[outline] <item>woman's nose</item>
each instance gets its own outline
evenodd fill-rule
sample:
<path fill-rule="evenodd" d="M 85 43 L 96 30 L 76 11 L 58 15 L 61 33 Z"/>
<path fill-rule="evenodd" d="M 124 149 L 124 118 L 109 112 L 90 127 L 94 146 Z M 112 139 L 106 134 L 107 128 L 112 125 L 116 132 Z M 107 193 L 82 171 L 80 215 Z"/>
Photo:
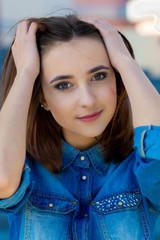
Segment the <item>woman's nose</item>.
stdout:
<path fill-rule="evenodd" d="M 88 87 L 84 87 L 80 89 L 79 92 L 79 105 L 82 107 L 92 107 L 95 103 L 96 99 L 95 94 L 93 90 L 94 89 L 92 89 Z"/>

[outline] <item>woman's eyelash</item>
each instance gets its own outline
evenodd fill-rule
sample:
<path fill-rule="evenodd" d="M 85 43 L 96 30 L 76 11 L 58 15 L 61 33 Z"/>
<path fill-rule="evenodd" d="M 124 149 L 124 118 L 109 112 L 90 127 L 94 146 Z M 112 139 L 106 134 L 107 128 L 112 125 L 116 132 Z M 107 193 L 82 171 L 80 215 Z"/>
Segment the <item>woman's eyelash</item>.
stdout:
<path fill-rule="evenodd" d="M 59 90 L 68 90 L 71 86 L 72 88 L 72 84 L 66 81 L 62 81 L 64 82 L 61 82 L 54 86 L 54 88 L 58 89 Z M 96 73 L 92 78 L 93 81 L 100 81 L 106 78 L 107 77 L 107 73 L 105 72 L 98 72 L 100 73 Z"/>
<path fill-rule="evenodd" d="M 66 90 L 70 88 L 71 86 L 71 84 L 69 82 L 65 81 L 63 82 L 62 82 L 58 84 L 55 86 L 53 87 L 59 90 Z M 68 87 L 68 85 L 69 85 L 69 86 Z"/>
<path fill-rule="evenodd" d="M 100 72 L 98 73 L 93 76 L 93 80 L 95 77 L 95 81 L 99 81 L 105 79 L 107 77 L 107 73 L 105 72 Z"/>

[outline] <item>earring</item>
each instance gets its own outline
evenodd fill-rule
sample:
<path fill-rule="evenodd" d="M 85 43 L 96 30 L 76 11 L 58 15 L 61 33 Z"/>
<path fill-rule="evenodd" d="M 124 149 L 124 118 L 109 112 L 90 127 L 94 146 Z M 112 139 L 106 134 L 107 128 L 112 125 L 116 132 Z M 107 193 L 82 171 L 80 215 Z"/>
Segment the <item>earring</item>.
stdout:
<path fill-rule="evenodd" d="M 41 108 L 42 108 L 47 111 L 51 111 L 50 110 L 45 108 L 43 104 L 40 104 Z"/>

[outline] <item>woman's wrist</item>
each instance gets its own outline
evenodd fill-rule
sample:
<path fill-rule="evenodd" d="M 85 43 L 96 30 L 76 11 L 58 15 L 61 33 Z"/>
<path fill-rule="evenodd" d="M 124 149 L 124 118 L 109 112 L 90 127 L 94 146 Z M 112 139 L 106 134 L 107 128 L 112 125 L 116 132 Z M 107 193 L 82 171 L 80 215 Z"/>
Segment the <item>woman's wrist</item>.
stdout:
<path fill-rule="evenodd" d="M 129 70 L 131 69 L 132 70 L 136 68 L 138 69 L 138 68 L 140 69 L 139 65 L 137 63 L 133 58 L 128 56 L 124 56 L 120 62 L 119 61 L 117 69 L 120 74 L 123 73 L 124 73 Z"/>
<path fill-rule="evenodd" d="M 15 80 L 16 82 L 20 82 L 19 81 L 24 83 L 26 82 L 32 85 L 34 85 L 35 81 L 37 77 L 37 76 L 34 75 L 36 74 L 29 73 L 31 72 L 26 69 L 22 70 L 21 72 L 17 72 Z"/>

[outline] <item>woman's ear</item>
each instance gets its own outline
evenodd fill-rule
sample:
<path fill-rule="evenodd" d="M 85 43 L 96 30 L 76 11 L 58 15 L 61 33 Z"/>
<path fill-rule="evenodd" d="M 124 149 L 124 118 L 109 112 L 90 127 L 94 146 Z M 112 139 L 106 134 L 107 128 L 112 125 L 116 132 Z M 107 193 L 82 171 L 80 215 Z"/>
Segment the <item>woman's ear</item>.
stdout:
<path fill-rule="evenodd" d="M 41 107 L 47 111 L 49 111 L 50 110 L 47 104 L 48 103 L 45 103 L 41 104 Z"/>
<path fill-rule="evenodd" d="M 40 103 L 41 107 L 47 111 L 49 111 L 50 110 L 46 101 L 43 95 L 42 97 L 41 95 L 40 99 Z"/>

